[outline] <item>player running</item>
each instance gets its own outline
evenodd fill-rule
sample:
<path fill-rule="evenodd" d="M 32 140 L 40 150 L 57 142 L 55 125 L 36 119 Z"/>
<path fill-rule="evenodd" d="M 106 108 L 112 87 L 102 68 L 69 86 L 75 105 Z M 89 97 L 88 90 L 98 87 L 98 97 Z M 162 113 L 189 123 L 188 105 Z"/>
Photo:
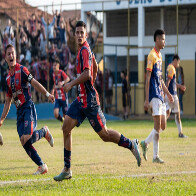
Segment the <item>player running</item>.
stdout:
<path fill-rule="evenodd" d="M 155 31 L 154 36 L 155 47 L 152 49 L 148 56 L 147 63 L 146 84 L 145 89 L 146 95 L 145 99 L 144 108 L 147 111 L 149 107 L 152 109 L 152 114 L 154 121 L 154 127 L 152 131 L 147 138 L 143 141 L 141 141 L 141 145 L 143 153 L 144 159 L 147 160 L 147 151 L 148 145 L 153 139 L 153 162 L 156 163 L 164 163 L 164 161 L 163 160 L 159 158 L 159 135 L 160 131 L 165 129 L 166 125 L 166 106 L 164 102 L 164 93 L 167 94 L 168 98 L 171 102 L 173 102 L 173 98 L 166 87 L 162 78 L 162 56 L 160 52 L 160 50 L 164 48 L 165 44 L 165 33 L 163 30 L 159 29 Z"/>
<path fill-rule="evenodd" d="M 62 129 L 63 129 L 64 139 L 64 167 L 62 171 L 59 175 L 54 177 L 54 180 L 61 181 L 72 177 L 71 164 L 71 155 L 72 141 L 71 132 L 74 127 L 80 125 L 84 120 L 87 117 L 92 127 L 102 140 L 106 142 L 112 142 L 129 149 L 133 154 L 137 160 L 138 167 L 141 163 L 138 145 L 138 139 L 132 140 L 125 137 L 121 134 L 116 131 L 107 129 L 106 125 L 106 121 L 101 109 L 98 94 L 96 90 L 93 85 L 96 76 L 97 70 L 95 59 L 92 55 L 90 48 L 86 40 L 87 36 L 86 28 L 86 24 L 82 21 L 78 21 L 76 25 L 76 29 L 75 34 L 77 43 L 79 49 L 77 57 L 77 78 L 69 83 L 65 84 L 64 87 L 65 92 L 68 92 L 74 86 L 79 84 L 79 95 L 72 103 L 65 117 Z"/>
<path fill-rule="evenodd" d="M 60 69 L 59 70 L 60 65 L 60 61 L 57 57 L 53 63 L 53 79 L 54 85 L 51 93 L 53 96 L 55 92 L 55 97 L 54 114 L 55 118 L 61 122 L 63 122 L 65 116 L 68 109 L 68 95 L 64 92 L 63 87 L 63 85 L 70 81 L 70 79 L 65 72 Z M 62 107 L 63 117 L 59 114 L 59 112 Z"/>
<path fill-rule="evenodd" d="M 3 111 L 0 120 L 0 127 L 1 127 L 9 111 L 11 104 L 12 97 L 13 97 L 17 110 L 17 131 L 22 145 L 26 152 L 29 156 L 38 166 L 38 170 L 34 174 L 34 175 L 47 173 L 48 169 L 46 164 L 42 160 L 35 149 L 32 144 L 39 140 L 44 136 L 52 147 L 54 143 L 53 138 L 47 126 L 44 126 L 41 130 L 36 130 L 37 122 L 37 117 L 34 103 L 31 99 L 30 88 L 31 85 L 39 92 L 47 96 L 50 101 L 54 103 L 54 96 L 47 92 L 45 88 L 36 80 L 33 77 L 30 73 L 27 68 L 17 63 L 16 62 L 16 55 L 14 47 L 10 44 L 6 47 L 5 54 L 5 59 L 8 64 L 9 68 L 9 72 L 6 79 L 7 87 L 7 91 L 6 98 Z"/>
<path fill-rule="evenodd" d="M 182 131 L 182 125 L 181 121 L 180 114 L 179 100 L 177 94 L 177 88 L 181 89 L 184 92 L 186 89 L 187 88 L 183 85 L 178 84 L 176 81 L 176 70 L 179 66 L 180 62 L 180 59 L 178 55 L 174 55 L 172 63 L 168 65 L 167 70 L 167 72 L 166 85 L 171 95 L 173 96 L 174 102 L 172 103 L 169 102 L 167 95 L 165 97 L 166 107 L 167 115 L 167 119 L 169 118 L 171 111 L 175 114 L 175 120 L 178 130 L 179 134 L 179 138 L 186 138 L 188 137 L 184 135 Z"/>

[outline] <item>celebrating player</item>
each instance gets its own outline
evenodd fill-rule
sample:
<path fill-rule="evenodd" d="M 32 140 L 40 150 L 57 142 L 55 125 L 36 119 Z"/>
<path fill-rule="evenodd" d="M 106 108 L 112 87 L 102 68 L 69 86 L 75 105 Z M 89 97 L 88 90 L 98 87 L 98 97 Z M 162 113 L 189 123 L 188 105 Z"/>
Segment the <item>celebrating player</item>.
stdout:
<path fill-rule="evenodd" d="M 165 33 L 163 30 L 159 29 L 155 31 L 154 36 L 155 46 L 151 51 L 148 56 L 147 65 L 146 84 L 145 89 L 146 95 L 145 99 L 144 108 L 147 111 L 150 106 L 152 110 L 152 114 L 154 121 L 154 127 L 152 131 L 148 137 L 143 141 L 141 141 L 141 145 L 143 153 L 145 160 L 147 160 L 147 151 L 148 145 L 153 139 L 153 162 L 156 163 L 164 163 L 164 161 L 163 160 L 159 158 L 159 136 L 160 130 L 164 130 L 166 126 L 166 107 L 164 101 L 164 92 L 168 97 L 168 99 L 172 102 L 173 102 L 173 98 L 166 87 L 162 78 L 162 56 L 160 52 L 160 50 L 164 48 L 165 44 Z"/>
<path fill-rule="evenodd" d="M 165 99 L 166 103 L 167 119 L 168 119 L 170 115 L 171 111 L 175 114 L 175 120 L 178 130 L 179 134 L 179 138 L 184 138 L 188 137 L 184 135 L 182 131 L 182 125 L 180 115 L 180 111 L 179 102 L 177 94 L 177 88 L 181 89 L 184 92 L 186 89 L 187 88 L 183 85 L 178 84 L 176 81 L 176 68 L 178 68 L 180 63 L 180 59 L 178 55 L 174 55 L 172 63 L 168 65 L 167 72 L 166 85 L 169 91 L 173 97 L 174 101 L 173 103 L 170 103 L 166 94 Z"/>
<path fill-rule="evenodd" d="M 121 134 L 116 131 L 107 129 L 106 125 L 106 121 L 104 116 L 101 110 L 99 101 L 98 94 L 93 85 L 95 78 L 96 73 L 92 72 L 98 68 L 94 69 L 95 64 L 92 55 L 90 48 L 86 40 L 87 36 L 86 28 L 86 24 L 82 21 L 78 21 L 76 25 L 76 29 L 75 34 L 77 43 L 79 49 L 77 57 L 77 72 L 78 78 L 64 85 L 65 92 L 68 92 L 74 85 L 79 85 L 79 95 L 72 103 L 65 117 L 62 129 L 63 129 L 64 139 L 64 167 L 62 171 L 59 175 L 54 177 L 54 180 L 61 181 L 72 177 L 71 164 L 71 155 L 72 141 L 71 132 L 74 127 L 80 125 L 86 117 L 87 117 L 92 127 L 102 140 L 106 142 L 112 142 L 129 149 L 133 154 L 137 160 L 138 167 L 141 163 L 141 160 L 138 147 L 138 139 L 132 140 L 125 137 Z"/>
<path fill-rule="evenodd" d="M 53 79 L 54 85 L 51 94 L 53 94 L 53 96 L 55 91 L 55 98 L 54 114 L 55 118 L 60 121 L 63 122 L 65 116 L 68 108 L 68 97 L 66 93 L 65 93 L 63 89 L 63 85 L 67 83 L 70 79 L 65 72 L 59 69 L 60 63 L 60 61 L 57 57 L 53 63 Z M 59 111 L 62 106 L 63 116 L 63 118 L 59 113 Z"/>
<path fill-rule="evenodd" d="M 5 59 L 9 67 L 9 71 L 8 75 L 6 79 L 7 87 L 7 91 L 6 98 L 3 111 L 0 120 L 0 127 L 1 127 L 9 111 L 11 104 L 12 97 L 13 97 L 17 110 L 17 131 L 22 145 L 26 152 L 29 156 L 38 166 L 38 170 L 34 173 L 35 175 L 40 174 L 45 174 L 48 170 L 47 165 L 43 162 L 35 149 L 32 144 L 34 143 L 44 136 L 52 147 L 54 143 L 53 138 L 47 126 L 44 126 L 41 130 L 36 130 L 37 122 L 37 117 L 34 103 L 31 99 L 30 88 L 30 84 L 38 91 L 47 96 L 50 101 L 54 103 L 54 96 L 47 92 L 45 88 L 36 80 L 32 76 L 26 67 L 16 63 L 16 55 L 14 47 L 10 44 L 6 47 L 5 54 Z"/>

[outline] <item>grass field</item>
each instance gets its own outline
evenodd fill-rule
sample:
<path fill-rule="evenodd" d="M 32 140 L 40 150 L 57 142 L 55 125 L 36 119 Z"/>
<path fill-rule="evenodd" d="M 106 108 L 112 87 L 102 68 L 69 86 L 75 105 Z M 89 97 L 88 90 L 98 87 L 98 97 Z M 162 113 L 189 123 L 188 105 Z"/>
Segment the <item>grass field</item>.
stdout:
<path fill-rule="evenodd" d="M 153 144 L 149 144 L 148 159 L 147 163 L 142 156 L 142 165 L 138 169 L 136 161 L 130 151 L 111 143 L 102 142 L 86 121 L 80 127 L 73 130 L 72 166 L 73 176 L 71 180 L 60 182 L 54 182 L 53 177 L 61 171 L 63 167 L 63 144 L 62 133 L 59 122 L 55 120 L 37 122 L 40 129 L 43 125 L 47 124 L 50 129 L 55 141 L 55 145 L 52 149 L 45 139 L 33 144 L 45 163 L 47 163 L 49 170 L 47 174 L 39 176 L 33 176 L 32 174 L 38 168 L 29 158 L 20 144 L 16 129 L 16 121 L 12 120 L 6 120 L 0 130 L 4 138 L 4 145 L 0 147 L 0 159 L 1 163 L 0 170 L 0 195 L 196 195 L 196 121 L 192 120 L 183 120 L 183 132 L 190 137 L 186 139 L 181 139 L 177 137 L 178 133 L 174 121 L 169 121 L 168 126 L 165 132 L 161 133 L 160 142 L 160 157 L 166 162 L 162 165 L 152 163 Z M 141 141 L 149 134 L 153 126 L 153 121 L 107 121 L 108 128 L 112 128 L 117 130 L 124 135 L 132 139 L 137 138 Z"/>

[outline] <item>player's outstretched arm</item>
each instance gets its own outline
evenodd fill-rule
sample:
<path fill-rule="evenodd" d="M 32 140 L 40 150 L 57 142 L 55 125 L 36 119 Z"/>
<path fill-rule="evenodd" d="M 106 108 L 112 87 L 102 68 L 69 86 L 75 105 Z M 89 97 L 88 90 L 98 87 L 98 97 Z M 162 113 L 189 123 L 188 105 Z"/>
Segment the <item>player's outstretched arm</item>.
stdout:
<path fill-rule="evenodd" d="M 1 127 L 9 111 L 11 104 L 12 97 L 7 97 L 6 95 L 5 102 L 2 114 L 0 120 L 0 127 Z"/>
<path fill-rule="evenodd" d="M 65 92 L 68 92 L 73 86 L 81 84 L 85 82 L 90 79 L 91 75 L 91 71 L 89 69 L 85 69 L 78 78 L 77 78 L 69 83 L 65 84 L 63 88 Z"/>
<path fill-rule="evenodd" d="M 38 81 L 33 78 L 31 81 L 31 84 L 35 89 L 36 90 L 44 95 L 46 95 L 48 97 L 49 101 L 51 101 L 53 103 L 55 99 L 54 96 L 49 93 Z"/>

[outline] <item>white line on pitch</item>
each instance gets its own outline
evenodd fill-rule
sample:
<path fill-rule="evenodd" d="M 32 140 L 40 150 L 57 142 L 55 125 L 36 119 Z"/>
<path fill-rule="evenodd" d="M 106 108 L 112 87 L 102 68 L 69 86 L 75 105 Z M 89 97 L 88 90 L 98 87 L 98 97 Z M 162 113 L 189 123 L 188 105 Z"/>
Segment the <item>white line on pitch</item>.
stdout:
<path fill-rule="evenodd" d="M 167 176 L 172 175 L 190 174 L 196 174 L 196 171 L 178 171 L 180 172 L 176 171 L 178 172 L 170 172 L 154 173 L 148 173 L 140 174 L 126 175 L 118 176 L 114 176 L 96 177 L 99 178 L 123 178 L 136 177 L 134 178 L 141 177 L 158 176 L 167 175 Z M 53 179 L 49 178 L 44 178 L 42 179 L 27 179 L 23 180 L 7 181 L 0 181 L 0 186 L 3 185 L 19 183 L 37 182 L 42 181 L 49 181 Z M 85 177 L 83 178 L 72 178 L 75 180 L 80 179 L 84 179 Z"/>

